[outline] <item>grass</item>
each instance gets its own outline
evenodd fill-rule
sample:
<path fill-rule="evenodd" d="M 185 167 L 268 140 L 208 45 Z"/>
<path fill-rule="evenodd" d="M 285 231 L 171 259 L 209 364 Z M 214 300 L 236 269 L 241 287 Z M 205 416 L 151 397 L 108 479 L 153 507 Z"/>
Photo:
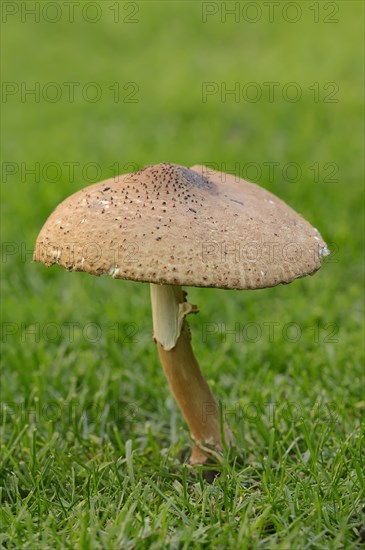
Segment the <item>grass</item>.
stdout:
<path fill-rule="evenodd" d="M 329 13 L 321 2 L 318 24 L 306 2 L 300 2 L 303 17 L 296 23 L 287 23 L 279 11 L 272 24 L 265 13 L 257 23 L 214 15 L 203 24 L 201 2 L 150 2 L 138 2 L 137 24 L 122 22 L 131 7 L 121 5 L 121 21 L 114 24 L 109 2 L 101 2 L 102 18 L 92 25 L 76 14 L 74 24 L 64 15 L 58 23 L 9 16 L 4 25 L 3 81 L 28 85 L 71 82 L 98 83 L 103 98 L 93 104 L 77 93 L 73 103 L 64 95 L 54 103 L 14 93 L 3 104 L 3 144 L 2 225 L 3 256 L 2 265 L 1 547 L 6 549 L 225 548 L 359 548 L 364 541 L 363 389 L 362 196 L 362 68 L 363 6 L 361 2 L 336 2 L 338 23 L 322 22 Z M 34 241 L 49 212 L 66 196 L 94 181 L 111 176 L 117 162 L 119 171 L 167 160 L 186 165 L 215 162 L 262 184 L 285 200 L 318 227 L 333 252 L 316 276 L 289 285 L 253 292 L 189 289 L 189 297 L 202 311 L 190 321 L 195 352 L 243 451 L 243 460 L 227 457 L 212 485 L 184 464 L 190 446 L 187 429 L 167 388 L 152 340 L 148 285 L 50 269 L 30 262 Z M 257 102 L 221 98 L 222 82 L 232 89 L 235 84 L 279 82 L 278 94 L 271 103 L 265 95 Z M 299 84 L 303 96 L 295 103 L 282 98 L 283 89 L 290 81 Z M 217 82 L 219 92 L 202 101 L 202 82 Z M 302 169 L 298 180 L 285 167 L 290 161 Z M 115 102 L 111 86 L 118 81 L 123 100 Z M 137 103 L 125 103 L 125 94 L 136 91 Z M 324 101 L 334 89 L 337 104 Z M 266 165 L 271 162 L 280 163 L 271 175 Z M 40 174 L 26 173 L 39 162 Z M 85 169 L 94 162 L 95 177 Z M 75 163 L 73 178 L 66 163 Z"/>

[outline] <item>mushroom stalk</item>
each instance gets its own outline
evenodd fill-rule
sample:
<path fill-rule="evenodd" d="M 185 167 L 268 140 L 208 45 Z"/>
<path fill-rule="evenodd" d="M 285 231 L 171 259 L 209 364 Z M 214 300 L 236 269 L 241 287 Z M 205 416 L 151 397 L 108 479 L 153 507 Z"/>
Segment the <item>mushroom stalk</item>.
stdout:
<path fill-rule="evenodd" d="M 222 430 L 218 404 L 201 372 L 192 350 L 190 332 L 185 316 L 198 311 L 196 307 L 188 303 L 185 299 L 186 293 L 178 286 L 150 284 L 154 335 L 163 369 L 179 407 L 189 427 L 194 445 L 190 460 L 190 464 L 202 464 L 207 461 L 210 456 L 220 459 L 223 448 L 222 435 L 223 430 L 225 443 L 229 445 L 233 445 L 233 437 L 225 421 Z"/>

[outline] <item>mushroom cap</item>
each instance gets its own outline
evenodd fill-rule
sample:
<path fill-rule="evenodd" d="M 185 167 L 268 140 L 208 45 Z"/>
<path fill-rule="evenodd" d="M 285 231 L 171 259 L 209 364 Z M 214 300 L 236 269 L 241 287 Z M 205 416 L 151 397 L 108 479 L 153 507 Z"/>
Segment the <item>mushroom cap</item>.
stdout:
<path fill-rule="evenodd" d="M 321 258 L 329 253 L 318 231 L 281 200 L 261 187 L 234 176 L 211 170 L 203 166 L 189 168 L 167 163 L 148 166 L 137 172 L 126 174 L 86 187 L 64 200 L 48 218 L 37 239 L 33 260 L 49 265 L 58 264 L 71 271 L 84 271 L 94 275 L 108 274 L 114 277 L 163 284 L 234 289 L 253 289 L 275 286 L 315 272 L 321 265 Z"/>

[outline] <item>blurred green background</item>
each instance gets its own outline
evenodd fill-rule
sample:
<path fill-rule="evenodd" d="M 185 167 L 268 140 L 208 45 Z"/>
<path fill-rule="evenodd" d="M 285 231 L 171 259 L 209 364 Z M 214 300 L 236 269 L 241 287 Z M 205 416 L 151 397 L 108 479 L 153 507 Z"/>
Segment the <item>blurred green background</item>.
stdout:
<path fill-rule="evenodd" d="M 106 415 L 105 423 L 82 428 L 101 439 L 117 428 L 122 442 L 132 437 L 137 455 L 149 455 L 144 438 L 148 422 L 163 448 L 175 443 L 177 454 L 187 440 L 187 431 L 168 393 L 151 339 L 151 327 L 148 285 L 72 273 L 32 263 L 31 254 L 38 232 L 49 214 L 61 200 L 86 185 L 144 165 L 167 161 L 188 166 L 213 162 L 271 190 L 317 227 L 333 252 L 314 277 L 263 291 L 233 292 L 190 288 L 189 299 L 200 306 L 201 314 L 191 320 L 194 348 L 217 395 L 228 404 L 290 399 L 310 411 L 315 403 L 335 403 L 340 422 L 339 439 L 356 430 L 362 405 L 363 319 L 362 269 L 363 263 L 363 2 L 310 2 L 280 3 L 272 16 L 266 3 L 169 1 L 115 2 L 105 1 L 76 5 L 72 23 L 65 3 L 59 2 L 60 12 L 46 2 L 39 3 L 38 16 L 27 13 L 37 2 L 3 2 L 2 71 L 2 177 L 1 196 L 3 253 L 2 264 L 2 400 L 30 405 L 60 399 L 96 400 Z M 264 335 L 256 342 L 235 342 L 233 337 L 202 339 L 203 323 L 225 324 L 229 328 L 250 322 L 260 325 Z M 5 462 L 5 478 L 19 460 L 29 461 L 31 445 L 23 433 L 11 453 L 14 462 Z M 40 450 L 53 432 L 68 433 L 68 426 L 52 426 L 43 418 L 35 422 Z M 138 410 L 136 423 L 108 413 L 108 405 L 134 402 Z M 265 449 L 265 441 L 253 444 L 246 429 L 232 419 L 241 446 Z M 301 338 L 292 341 L 281 332 L 288 322 L 300 326 Z M 20 434 L 24 422 L 10 414 L 10 442 Z M 101 337 L 95 342 L 82 331 L 89 322 L 101 326 Z M 137 323 L 136 342 L 123 339 L 130 323 Z M 278 332 L 272 343 L 263 323 L 278 323 Z M 73 339 L 68 337 L 69 322 L 77 323 Z M 224 94 L 225 89 L 238 89 L 240 95 Z M 269 96 L 269 83 L 275 83 L 274 96 Z M 235 10 L 234 15 L 224 14 L 224 7 Z M 118 322 L 122 337 L 114 338 Z M 74 99 L 69 98 L 70 86 L 74 86 Z M 208 82 L 211 94 L 203 95 Z M 273 174 L 267 166 L 276 162 Z M 93 102 L 95 90 L 101 96 Z"/>

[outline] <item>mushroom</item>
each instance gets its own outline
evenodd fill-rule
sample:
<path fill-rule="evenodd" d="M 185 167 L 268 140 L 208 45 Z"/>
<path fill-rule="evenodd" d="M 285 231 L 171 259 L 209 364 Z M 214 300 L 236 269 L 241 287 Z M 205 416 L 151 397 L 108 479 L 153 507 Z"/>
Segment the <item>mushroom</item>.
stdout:
<path fill-rule="evenodd" d="M 200 166 L 189 168 L 167 163 L 162 163 L 92 185 L 72 195 L 59 205 L 45 223 L 36 241 L 34 260 L 49 266 L 56 264 L 73 271 L 84 271 L 94 275 L 108 274 L 117 279 L 121 278 L 150 283 L 154 335 L 163 369 L 179 407 L 190 429 L 193 445 L 190 464 L 202 464 L 212 458 L 221 459 L 224 446 L 233 446 L 234 440 L 194 356 L 186 316 L 199 310 L 188 302 L 182 286 L 208 287 L 228 289 L 258 289 L 290 282 L 320 269 L 322 257 L 329 253 L 318 231 L 278 198 L 259 186 L 236 177 Z"/>

